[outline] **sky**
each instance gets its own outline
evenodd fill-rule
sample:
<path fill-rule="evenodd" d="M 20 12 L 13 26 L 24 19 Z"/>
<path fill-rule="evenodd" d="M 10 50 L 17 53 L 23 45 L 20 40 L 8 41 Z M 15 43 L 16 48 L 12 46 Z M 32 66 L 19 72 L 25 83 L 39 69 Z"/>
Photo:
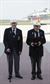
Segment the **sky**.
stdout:
<path fill-rule="evenodd" d="M 31 13 L 35 10 L 41 10 L 45 8 L 46 8 L 50 9 L 50 4 L 49 6 L 50 0 L 0 0 L 0 19 L 8 19 L 12 20 L 13 19 L 18 19 L 16 20 L 21 19 L 28 16 L 28 15 L 33 14 Z"/>

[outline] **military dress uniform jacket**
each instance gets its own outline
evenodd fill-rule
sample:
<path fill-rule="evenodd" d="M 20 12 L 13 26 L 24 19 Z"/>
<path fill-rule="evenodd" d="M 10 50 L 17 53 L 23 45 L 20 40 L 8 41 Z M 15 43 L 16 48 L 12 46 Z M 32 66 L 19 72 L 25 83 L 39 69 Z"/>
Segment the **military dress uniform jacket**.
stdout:
<path fill-rule="evenodd" d="M 36 31 L 33 29 L 32 29 L 28 31 L 26 43 L 29 45 L 29 56 L 33 56 L 34 57 L 39 56 L 43 56 L 43 44 L 47 42 L 46 41 L 44 34 L 44 31 L 40 29 L 39 28 L 39 32 L 40 36 L 38 37 L 37 35 L 35 39 L 35 35 Z M 37 43 L 37 45 L 31 46 L 32 41 L 33 43 Z M 41 44 L 39 47 L 38 43 L 40 40 Z"/>
<path fill-rule="evenodd" d="M 13 47 L 16 51 L 18 55 L 20 50 L 21 53 L 22 49 L 23 41 L 22 35 L 22 31 L 20 29 L 16 28 L 16 34 L 17 35 L 13 34 L 11 26 L 10 28 L 5 29 L 3 42 L 5 47 L 5 53 L 8 54 L 7 49 L 10 48 L 11 52 L 9 53 L 11 53 L 13 49 Z"/>

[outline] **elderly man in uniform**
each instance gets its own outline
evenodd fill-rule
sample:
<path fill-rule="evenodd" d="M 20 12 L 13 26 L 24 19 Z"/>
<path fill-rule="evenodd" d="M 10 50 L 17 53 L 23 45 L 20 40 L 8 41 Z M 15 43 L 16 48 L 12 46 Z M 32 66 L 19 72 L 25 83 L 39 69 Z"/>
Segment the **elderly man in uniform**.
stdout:
<path fill-rule="evenodd" d="M 16 20 L 12 20 L 14 21 L 11 21 L 11 27 L 10 28 L 6 28 L 4 33 L 4 37 L 3 41 L 5 48 L 5 52 L 7 56 L 8 65 L 8 69 L 9 75 L 8 79 L 11 79 L 12 78 L 13 66 L 13 59 L 14 61 L 14 65 L 15 77 L 18 78 L 22 78 L 20 79 L 24 78 L 20 75 L 19 70 L 20 54 L 21 56 L 23 42 L 22 33 L 22 31 L 16 27 L 17 25 L 17 24 Z"/>
<path fill-rule="evenodd" d="M 43 79 L 41 75 L 41 64 L 43 53 L 43 44 L 46 43 L 45 34 L 44 36 L 44 31 L 40 29 L 40 25 L 41 27 L 40 23 L 36 23 L 38 24 L 34 24 L 34 28 L 28 31 L 26 43 L 29 45 L 29 55 L 31 60 L 32 70 L 32 78 L 30 79 L 35 80 L 37 74 L 37 78 L 41 80 Z M 37 64 L 37 68 L 36 67 Z M 36 71 L 37 70 L 37 73 Z"/>

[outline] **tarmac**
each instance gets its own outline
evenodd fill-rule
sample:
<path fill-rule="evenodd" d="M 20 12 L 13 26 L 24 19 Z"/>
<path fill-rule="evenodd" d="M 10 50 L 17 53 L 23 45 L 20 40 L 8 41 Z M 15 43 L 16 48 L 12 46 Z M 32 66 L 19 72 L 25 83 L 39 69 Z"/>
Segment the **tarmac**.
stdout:
<path fill-rule="evenodd" d="M 23 45 L 23 49 L 22 53 L 20 57 L 20 73 L 23 77 L 23 79 L 19 79 L 15 78 L 14 69 L 13 72 L 13 77 L 11 83 L 12 84 L 50 84 L 50 42 L 47 42 L 44 46 L 44 55 L 42 59 L 42 74 L 43 80 L 40 80 L 36 78 L 35 80 L 31 80 L 31 63 L 29 55 L 29 48 L 25 42 Z M 0 54 L 1 55 L 0 58 L 0 84 L 9 84 L 8 77 L 8 71 L 7 58 L 5 53 L 3 52 L 4 48 L 3 44 L 1 42 L 0 47 L 0 48 L 2 52 L 0 52 L 1 53 L 3 54 Z M 1 48 L 2 46 L 2 50 Z"/>

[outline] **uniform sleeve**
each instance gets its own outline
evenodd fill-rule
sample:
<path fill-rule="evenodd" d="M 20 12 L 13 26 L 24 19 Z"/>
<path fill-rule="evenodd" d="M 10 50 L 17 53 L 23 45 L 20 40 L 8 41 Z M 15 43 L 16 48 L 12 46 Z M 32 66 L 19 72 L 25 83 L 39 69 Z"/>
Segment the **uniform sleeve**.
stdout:
<path fill-rule="evenodd" d="M 7 35 L 7 30 L 5 30 L 4 34 L 3 41 L 5 48 L 8 48 L 8 44 Z"/>
<path fill-rule="evenodd" d="M 22 51 L 23 45 L 23 41 L 22 30 L 20 34 L 19 46 L 19 51 L 23 52 Z"/>
<path fill-rule="evenodd" d="M 30 40 L 30 36 L 29 32 L 27 33 L 27 37 L 26 41 L 27 45 L 30 45 L 31 44 Z"/>
<path fill-rule="evenodd" d="M 45 35 L 43 30 L 43 34 L 41 38 L 41 44 L 47 43 L 46 42 L 46 40 Z"/>

